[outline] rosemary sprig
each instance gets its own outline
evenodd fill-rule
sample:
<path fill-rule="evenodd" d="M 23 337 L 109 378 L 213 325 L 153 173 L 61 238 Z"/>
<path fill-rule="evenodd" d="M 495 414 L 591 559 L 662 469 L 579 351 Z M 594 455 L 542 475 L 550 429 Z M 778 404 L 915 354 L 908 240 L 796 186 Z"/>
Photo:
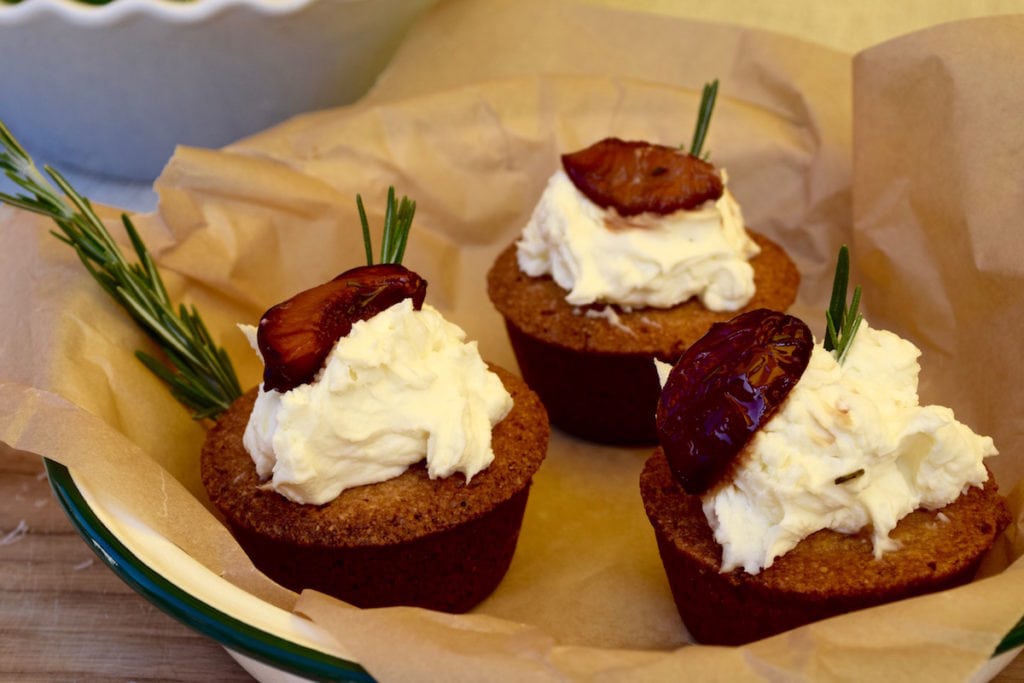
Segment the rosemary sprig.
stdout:
<path fill-rule="evenodd" d="M 137 264 L 128 262 L 87 199 L 78 194 L 60 173 L 49 167 L 43 168 L 56 187 L 49 182 L 4 124 L 0 121 L 0 169 L 28 194 L 12 195 L 0 192 L 0 201 L 51 218 L 60 230 L 50 233 L 74 249 L 85 267 L 102 288 L 122 306 L 166 355 L 166 364 L 139 350 L 135 354 L 141 362 L 168 385 L 173 395 L 193 412 L 193 419 L 213 418 L 228 407 L 242 392 L 226 351 L 216 345 L 195 308 L 181 305 L 176 312 L 153 260 L 129 217 L 123 214 L 122 223 L 138 258 Z"/>
<path fill-rule="evenodd" d="M 707 160 L 710 152 L 705 152 L 702 157 L 701 152 L 710 123 L 717 95 L 719 81 L 717 79 L 704 85 L 695 128 L 690 148 L 691 155 Z"/>
<path fill-rule="evenodd" d="M 850 305 L 847 308 L 846 301 L 850 267 L 849 262 L 849 250 L 845 244 L 839 250 L 830 304 L 826 312 L 826 335 L 823 343 L 825 350 L 832 351 L 838 362 L 842 364 L 863 318 L 859 310 L 861 289 L 859 285 L 855 288 Z"/>
<path fill-rule="evenodd" d="M 395 199 L 394 186 L 388 188 L 387 202 L 380 251 L 380 264 L 401 264 L 417 203 L 404 196 L 399 200 Z M 373 256 L 370 229 L 361 196 L 357 194 L 356 200 L 362 229 L 367 265 L 373 265 Z"/>

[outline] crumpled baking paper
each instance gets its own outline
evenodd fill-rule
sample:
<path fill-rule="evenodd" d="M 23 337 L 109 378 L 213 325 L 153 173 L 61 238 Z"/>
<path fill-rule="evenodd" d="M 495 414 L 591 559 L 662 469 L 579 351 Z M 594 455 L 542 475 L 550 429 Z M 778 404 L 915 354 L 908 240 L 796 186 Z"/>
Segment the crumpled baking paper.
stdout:
<path fill-rule="evenodd" d="M 804 274 L 795 311 L 819 333 L 838 245 L 849 243 L 871 325 L 905 334 L 924 350 L 923 399 L 954 406 L 959 418 L 995 439 L 1003 454 L 989 462 L 1006 492 L 1023 474 L 1021 364 L 1015 347 L 1024 309 L 1015 229 L 1024 201 L 1018 187 L 1024 167 L 1024 129 L 1015 123 L 1024 95 L 1010 86 L 1024 18 L 967 21 L 931 29 L 850 56 L 797 40 L 758 31 L 616 12 L 575 4 L 501 1 L 444 3 L 418 26 L 369 97 L 354 106 L 304 115 L 220 151 L 179 148 L 158 181 L 159 211 L 135 219 L 165 275 L 172 298 L 196 304 L 233 359 L 245 386 L 259 382 L 259 364 L 234 324 L 256 322 L 263 309 L 363 261 L 354 197 L 359 192 L 377 226 L 389 184 L 419 203 L 405 263 L 428 278 L 429 300 L 477 340 L 485 358 L 515 368 L 500 318 L 486 299 L 484 277 L 494 257 L 519 232 L 561 154 L 608 135 L 679 145 L 689 139 L 702 83 L 717 77 L 722 83 L 707 148 L 728 176 L 750 226 L 784 245 Z M 960 589 L 842 616 L 741 648 L 693 647 L 675 611 L 636 484 L 647 450 L 597 446 L 554 432 L 548 459 L 536 477 L 514 564 L 498 590 L 470 615 L 452 616 L 405 608 L 360 611 L 309 591 L 298 598 L 255 572 L 210 510 L 198 479 L 197 455 L 205 433 L 129 353 L 149 343 L 85 273 L 71 251 L 47 234 L 45 220 L 0 208 L 0 309 L 9 331 L 0 353 L 0 441 L 66 463 L 83 487 L 117 502 L 210 568 L 270 603 L 297 610 L 333 634 L 357 660 L 382 680 L 666 680 L 687 675 L 734 680 L 782 677 L 960 680 L 984 676 L 993 648 L 1024 613 L 1024 582 L 1020 575 L 1016 524 L 988 561 L 987 578 Z"/>

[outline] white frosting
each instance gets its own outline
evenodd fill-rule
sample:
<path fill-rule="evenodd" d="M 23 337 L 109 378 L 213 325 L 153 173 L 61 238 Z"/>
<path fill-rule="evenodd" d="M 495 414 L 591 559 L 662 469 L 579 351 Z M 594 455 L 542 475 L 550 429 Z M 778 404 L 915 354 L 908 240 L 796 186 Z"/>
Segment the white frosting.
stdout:
<path fill-rule="evenodd" d="M 890 332 L 872 329 L 863 322 L 841 366 L 821 345 L 815 345 L 808 367 L 779 412 L 753 437 L 732 482 L 704 496 L 703 509 L 723 551 L 722 572 L 739 567 L 754 575 L 815 531 L 827 528 L 849 534 L 871 525 L 875 556 L 897 546 L 888 536 L 899 520 L 917 508 L 937 509 L 951 502 L 970 486 L 980 486 L 988 478 L 982 459 L 997 453 L 991 438 L 980 436 L 955 420 L 952 410 L 941 406 L 918 406 L 918 348 Z M 862 470 L 863 474 L 837 485 L 836 480 Z"/>
<path fill-rule="evenodd" d="M 636 335 L 633 329 L 624 323 L 616 311 L 612 306 L 606 306 L 600 309 L 587 308 L 583 313 L 584 317 L 604 319 L 612 326 L 632 336 Z M 574 313 L 579 310 L 581 309 L 574 309 Z"/>
<path fill-rule="evenodd" d="M 740 208 L 727 189 L 720 198 L 693 210 L 682 210 L 663 216 L 650 213 L 624 218 L 613 209 L 602 209 L 580 192 L 561 168 L 550 179 L 517 245 L 518 265 L 523 272 L 534 277 L 550 273 L 557 284 L 568 291 L 566 301 L 573 305 L 608 303 L 630 306 L 672 307 L 696 295 L 708 310 L 735 311 L 748 303 L 754 293 L 753 270 L 748 261 L 761 250 L 746 233 Z"/>
<path fill-rule="evenodd" d="M 260 390 L 244 436 L 244 445 L 252 457 L 258 473 L 277 492 L 298 503 L 323 504 L 335 498 L 344 489 L 391 479 L 425 457 L 431 479 L 462 472 L 468 479 L 492 463 L 491 430 L 512 408 L 512 399 L 497 376 L 486 367 L 474 342 L 464 343 L 465 333 L 428 304 L 415 311 L 409 298 L 364 321 L 356 322 L 348 335 L 337 341 L 316 380 L 285 392 Z M 250 342 L 255 328 L 249 328 Z"/>

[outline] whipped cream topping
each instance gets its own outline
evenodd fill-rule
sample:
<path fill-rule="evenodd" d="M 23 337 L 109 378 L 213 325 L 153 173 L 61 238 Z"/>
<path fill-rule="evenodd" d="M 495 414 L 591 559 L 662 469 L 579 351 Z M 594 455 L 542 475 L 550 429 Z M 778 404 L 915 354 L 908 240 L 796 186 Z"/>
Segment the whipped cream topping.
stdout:
<path fill-rule="evenodd" d="M 465 331 L 444 319 L 437 310 L 426 304 L 417 312 L 409 298 L 368 319 L 354 324 L 349 334 L 336 343 L 316 380 L 285 392 L 260 390 L 244 436 L 244 445 L 252 457 L 258 473 L 275 491 L 298 503 L 321 504 L 331 501 L 347 488 L 383 481 L 401 475 L 409 466 L 425 458 L 430 478 L 446 477 L 460 471 L 469 479 L 492 463 L 491 430 L 512 409 L 512 399 L 497 376 L 489 370 L 481 358 L 475 342 L 465 343 Z M 245 329 L 255 349 L 255 328 Z"/>
<path fill-rule="evenodd" d="M 682 210 L 663 216 L 651 212 L 623 218 L 613 208 L 602 209 L 580 192 L 561 168 L 550 179 L 516 247 L 519 268 L 532 278 L 550 273 L 557 284 L 567 291 L 566 301 L 572 305 L 603 303 L 631 306 L 669 308 L 696 295 L 708 310 L 731 311 L 744 307 L 754 294 L 753 270 L 748 261 L 761 250 L 746 233 L 740 208 L 727 188 L 719 199 L 692 210 Z"/>
<path fill-rule="evenodd" d="M 898 547 L 888 534 L 904 516 L 919 508 L 934 510 L 949 504 L 970 486 L 982 486 L 988 475 L 982 459 L 997 453 L 991 438 L 978 435 L 956 420 L 951 409 L 940 406 L 918 406 L 919 349 L 911 343 L 887 331 L 872 329 L 863 321 L 842 365 L 821 344 L 815 345 L 808 367 L 779 412 L 760 429 L 742 454 L 734 479 L 703 496 L 703 510 L 723 551 L 722 572 L 740 567 L 754 575 L 813 533 L 826 528 L 850 534 L 870 525 L 875 556 Z"/>

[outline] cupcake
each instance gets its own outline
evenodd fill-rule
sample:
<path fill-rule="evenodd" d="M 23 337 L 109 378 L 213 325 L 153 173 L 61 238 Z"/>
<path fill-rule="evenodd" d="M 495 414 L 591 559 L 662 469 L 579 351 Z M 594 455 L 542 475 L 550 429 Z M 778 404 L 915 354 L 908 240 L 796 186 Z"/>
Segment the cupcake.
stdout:
<path fill-rule="evenodd" d="M 997 453 L 991 439 L 974 433 L 943 406 L 920 406 L 917 394 L 919 349 L 892 333 L 871 328 L 857 313 L 859 288 L 847 310 L 845 275 L 839 276 L 824 342 L 816 344 L 803 321 L 774 311 L 756 310 L 715 325 L 668 371 L 656 418 L 662 446 L 648 459 L 640 479 L 641 493 L 679 613 L 692 636 L 703 643 L 737 645 L 771 635 L 829 616 L 958 585 L 971 579 L 986 551 L 1009 522 L 1009 513 L 983 460 Z"/>
<path fill-rule="evenodd" d="M 689 152 L 649 143 L 608 138 L 580 151 L 562 156 L 562 166 L 551 178 L 520 238 L 500 254 L 488 274 L 488 296 L 504 319 L 521 374 L 546 405 L 553 424 L 572 434 L 605 443 L 654 443 L 657 436 L 653 420 L 660 386 L 651 360 L 673 362 L 715 322 L 727 320 L 737 312 L 762 307 L 785 309 L 794 301 L 799 282 L 798 270 L 782 249 L 765 237 L 746 230 L 740 208 L 728 188 L 726 174 L 699 157 L 699 143 Z M 704 129 L 714 95 L 706 93 Z"/>
<path fill-rule="evenodd" d="M 425 302 L 426 282 L 399 264 L 414 206 L 390 197 L 381 264 L 358 267 L 269 309 L 249 336 L 266 364 L 262 384 L 235 402 L 210 431 L 202 451 L 202 479 L 210 499 L 257 568 L 292 590 L 316 589 L 361 607 L 408 605 L 453 612 L 467 611 L 492 592 L 504 576 L 514 552 L 532 478 L 545 456 L 549 431 L 546 413 L 538 398 L 516 377 L 481 360 L 475 342 L 465 343 L 465 333 Z"/>

